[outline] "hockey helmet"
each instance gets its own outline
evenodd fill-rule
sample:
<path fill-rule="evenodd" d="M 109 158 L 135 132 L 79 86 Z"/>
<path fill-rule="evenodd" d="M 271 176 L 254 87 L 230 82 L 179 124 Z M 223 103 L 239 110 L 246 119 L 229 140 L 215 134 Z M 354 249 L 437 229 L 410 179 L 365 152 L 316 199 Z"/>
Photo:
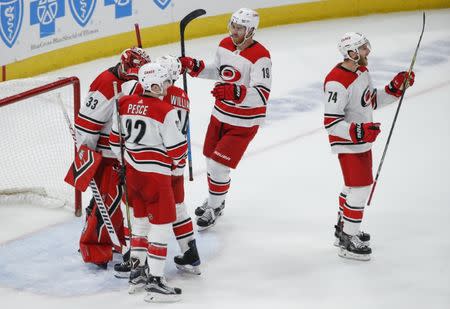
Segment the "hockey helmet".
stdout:
<path fill-rule="evenodd" d="M 174 81 L 178 80 L 179 77 L 181 72 L 182 67 L 181 63 L 178 58 L 175 57 L 171 55 L 166 55 L 158 58 L 157 58 L 156 62 L 167 69 L 171 77 L 171 80 Z"/>
<path fill-rule="evenodd" d="M 229 29 L 231 25 L 231 23 L 243 26 L 245 26 L 246 30 L 245 35 L 245 39 L 247 39 L 254 35 L 258 27 L 259 23 L 259 14 L 255 11 L 251 9 L 245 8 L 241 8 L 232 14 L 229 23 Z"/>
<path fill-rule="evenodd" d="M 351 51 L 355 52 L 358 56 L 357 60 L 353 59 L 351 60 L 358 61 L 360 57 L 358 49 L 365 44 L 366 44 L 370 51 L 371 48 L 369 40 L 362 34 L 357 32 L 349 32 L 344 34 L 344 35 L 341 39 L 338 45 L 338 48 L 341 53 L 344 57 L 346 59 L 350 59 L 349 52 Z"/>
<path fill-rule="evenodd" d="M 171 81 L 171 77 L 169 73 L 165 67 L 158 63 L 148 63 L 144 65 L 139 69 L 138 78 L 139 82 L 142 86 L 145 91 L 151 92 L 157 95 L 162 95 L 165 89 L 170 85 Z M 158 85 L 160 88 L 160 92 L 156 92 L 152 91 L 152 85 Z"/>
<path fill-rule="evenodd" d="M 132 47 L 127 49 L 122 52 L 120 60 L 121 64 L 122 71 L 126 76 L 126 73 L 129 69 L 134 68 L 139 68 L 143 65 L 147 63 L 151 62 L 151 60 L 147 53 L 141 48 L 136 47 Z"/>

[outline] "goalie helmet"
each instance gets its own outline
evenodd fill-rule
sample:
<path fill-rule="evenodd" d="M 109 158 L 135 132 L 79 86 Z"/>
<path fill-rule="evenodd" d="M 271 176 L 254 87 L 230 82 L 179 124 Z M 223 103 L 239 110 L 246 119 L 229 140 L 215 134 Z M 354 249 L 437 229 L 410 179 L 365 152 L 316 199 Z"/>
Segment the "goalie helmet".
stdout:
<path fill-rule="evenodd" d="M 139 68 L 138 80 L 141 85 L 145 91 L 151 92 L 157 95 L 163 95 L 164 91 L 171 82 L 170 75 L 166 68 L 158 63 L 148 63 Z M 155 92 L 151 89 L 153 85 L 158 85 L 160 88 L 160 92 Z"/>
<path fill-rule="evenodd" d="M 136 68 L 138 69 L 145 64 L 151 62 L 151 60 L 147 53 L 141 48 L 136 47 L 132 47 L 127 49 L 122 52 L 120 60 L 122 72 L 125 76 L 129 75 L 127 73 L 131 69 Z"/>
<path fill-rule="evenodd" d="M 360 57 L 359 54 L 359 47 L 364 46 L 362 45 L 366 44 L 370 51 L 371 48 L 369 40 L 362 34 L 357 32 L 349 32 L 344 34 L 344 35 L 341 39 L 338 45 L 338 48 L 341 53 L 344 57 L 346 59 L 350 59 L 349 52 L 351 51 L 355 52 L 358 56 L 358 59 L 354 59 L 352 60 L 358 61 Z"/>
<path fill-rule="evenodd" d="M 159 57 L 155 62 L 161 65 L 167 69 L 171 77 L 171 80 L 174 81 L 178 80 L 179 77 L 181 72 L 182 66 L 178 58 L 175 57 L 170 55 L 166 55 L 166 56 Z"/>
<path fill-rule="evenodd" d="M 233 13 L 230 19 L 229 23 L 229 27 L 230 27 L 232 23 L 239 25 L 245 26 L 246 27 L 245 38 L 246 39 L 250 38 L 256 31 L 259 24 L 259 14 L 255 11 L 251 9 L 246 8 L 242 8 L 237 11 Z"/>

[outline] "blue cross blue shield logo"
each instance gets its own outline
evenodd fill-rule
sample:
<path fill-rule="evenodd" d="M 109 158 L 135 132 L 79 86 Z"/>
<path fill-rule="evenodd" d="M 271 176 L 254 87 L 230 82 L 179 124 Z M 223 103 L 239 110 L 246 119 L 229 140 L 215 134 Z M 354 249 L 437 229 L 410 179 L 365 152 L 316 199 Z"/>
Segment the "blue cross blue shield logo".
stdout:
<path fill-rule="evenodd" d="M 171 0 L 153 0 L 156 5 L 162 10 L 163 10 L 170 4 Z"/>
<path fill-rule="evenodd" d="M 10 48 L 13 46 L 19 34 L 21 27 L 23 16 L 24 7 L 23 0 L 0 0 L 0 34 L 2 39 L 6 45 Z"/>
<path fill-rule="evenodd" d="M 39 24 L 40 26 L 40 38 L 55 34 L 55 23 L 56 19 L 65 16 L 65 11 L 64 0 L 36 0 L 30 4 L 30 25 Z"/>
<path fill-rule="evenodd" d="M 82 27 L 86 26 L 92 16 L 93 13 L 96 5 L 96 0 L 69 0 L 69 4 L 71 12 L 74 18 L 78 24 Z"/>
<path fill-rule="evenodd" d="M 131 16 L 132 14 L 132 0 L 104 0 L 104 5 L 106 6 L 114 4 L 115 6 L 115 17 L 116 19 L 124 17 Z"/>

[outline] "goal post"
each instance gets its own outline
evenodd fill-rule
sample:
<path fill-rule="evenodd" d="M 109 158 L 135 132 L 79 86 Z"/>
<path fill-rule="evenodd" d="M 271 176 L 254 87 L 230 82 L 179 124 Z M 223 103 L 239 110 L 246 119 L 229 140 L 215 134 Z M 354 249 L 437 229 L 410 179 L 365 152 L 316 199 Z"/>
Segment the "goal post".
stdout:
<path fill-rule="evenodd" d="M 10 201 L 15 197 L 21 201 L 42 203 L 46 206 L 55 207 L 61 206 L 73 208 L 76 216 L 81 216 L 81 192 L 77 191 L 64 182 L 64 177 L 74 157 L 76 151 L 73 140 L 57 98 L 59 92 L 64 105 L 73 122 L 80 108 L 80 80 L 76 77 L 65 77 L 63 78 L 34 78 L 13 80 L 0 83 L 0 165 L 1 169 L 0 184 L 0 196 Z"/>

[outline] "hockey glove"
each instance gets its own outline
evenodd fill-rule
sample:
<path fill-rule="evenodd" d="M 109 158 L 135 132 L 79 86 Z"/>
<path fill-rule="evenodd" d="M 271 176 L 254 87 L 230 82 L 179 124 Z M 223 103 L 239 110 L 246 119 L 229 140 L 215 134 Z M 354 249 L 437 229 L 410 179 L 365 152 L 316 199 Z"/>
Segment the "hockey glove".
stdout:
<path fill-rule="evenodd" d="M 400 97 L 403 93 L 404 92 L 403 85 L 404 82 L 407 77 L 408 73 L 403 71 L 403 72 L 398 73 L 389 84 L 385 86 L 385 91 L 389 94 L 398 97 Z M 411 71 L 408 82 L 406 82 L 406 88 L 413 85 L 414 84 L 415 76 L 415 72 Z"/>
<path fill-rule="evenodd" d="M 376 123 L 371 122 L 367 123 L 362 123 L 358 124 L 353 122 L 350 126 L 350 130 L 349 131 L 351 139 L 354 143 L 364 142 L 368 142 L 371 143 L 375 141 L 379 133 L 381 132 L 380 127 L 380 123 Z"/>
<path fill-rule="evenodd" d="M 205 65 L 203 61 L 202 60 L 198 60 L 190 57 L 179 57 L 179 61 L 181 62 L 182 67 L 181 72 L 182 74 L 187 71 L 192 77 L 197 77 L 200 73 L 205 67 Z"/>
<path fill-rule="evenodd" d="M 247 88 L 243 85 L 238 85 L 230 83 L 217 83 L 214 88 L 211 92 L 214 97 L 219 100 L 227 100 L 232 101 L 237 104 L 240 104 L 244 99 L 246 95 Z"/>

